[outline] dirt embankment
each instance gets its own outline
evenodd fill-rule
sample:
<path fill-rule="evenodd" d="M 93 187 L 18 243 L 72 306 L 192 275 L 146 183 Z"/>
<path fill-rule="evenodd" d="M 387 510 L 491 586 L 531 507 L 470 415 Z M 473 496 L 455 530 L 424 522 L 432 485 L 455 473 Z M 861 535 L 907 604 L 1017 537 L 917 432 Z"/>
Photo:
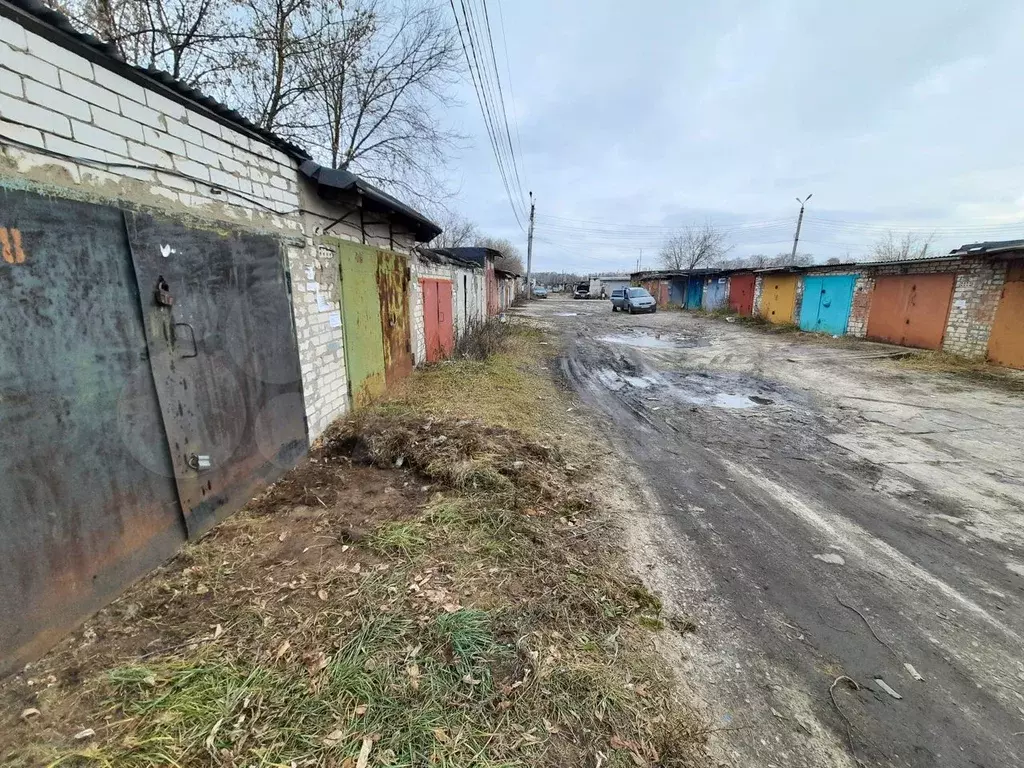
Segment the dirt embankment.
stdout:
<path fill-rule="evenodd" d="M 595 465 L 590 440 L 567 395 L 556 388 L 548 368 L 554 347 L 536 331 L 516 328 L 488 360 L 450 362 L 417 374 L 397 397 L 332 429 L 309 460 L 168 564 L 144 579 L 37 663 L 3 684 L 0 750 L 4 765 L 191 766 L 510 766 L 703 765 L 704 733 L 698 718 L 680 701 L 670 671 L 653 651 L 654 632 L 667 631 L 659 600 L 626 574 L 599 507 L 584 489 Z"/>

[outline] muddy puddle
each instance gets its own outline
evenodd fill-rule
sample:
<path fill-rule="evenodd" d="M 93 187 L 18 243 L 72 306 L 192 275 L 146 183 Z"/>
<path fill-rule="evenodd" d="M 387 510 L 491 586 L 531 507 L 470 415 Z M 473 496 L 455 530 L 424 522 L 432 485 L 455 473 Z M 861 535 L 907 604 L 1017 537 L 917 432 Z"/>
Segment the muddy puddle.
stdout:
<path fill-rule="evenodd" d="M 693 337 L 682 336 L 675 334 L 647 333 L 639 332 L 626 334 L 614 334 L 598 337 L 597 341 L 611 344 L 622 345 L 638 348 L 657 349 L 674 349 L 699 346 L 708 344 Z"/>
<path fill-rule="evenodd" d="M 578 312 L 557 312 L 552 316 L 561 317 L 574 317 L 578 316 Z"/>
<path fill-rule="evenodd" d="M 751 377 L 738 374 L 709 374 L 703 373 L 689 374 L 662 372 L 618 371 L 611 368 L 604 368 L 597 371 L 597 378 L 605 388 L 615 392 L 626 391 L 637 391 L 655 410 L 677 404 L 726 409 L 749 409 L 764 406 L 788 404 L 788 398 L 770 383 Z"/>

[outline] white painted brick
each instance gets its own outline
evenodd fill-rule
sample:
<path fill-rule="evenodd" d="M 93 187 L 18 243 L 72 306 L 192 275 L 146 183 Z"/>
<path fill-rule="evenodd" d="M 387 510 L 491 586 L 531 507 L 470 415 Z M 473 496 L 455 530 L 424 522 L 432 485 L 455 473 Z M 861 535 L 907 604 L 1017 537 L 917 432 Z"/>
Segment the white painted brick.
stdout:
<path fill-rule="evenodd" d="M 208 167 L 200 163 L 184 158 L 174 156 L 173 161 L 174 169 L 189 176 L 209 181 L 210 176 Z"/>
<path fill-rule="evenodd" d="M 210 167 L 209 171 L 211 182 L 216 185 L 229 190 L 240 190 L 238 178 L 217 168 Z"/>
<path fill-rule="evenodd" d="M 162 127 L 161 115 L 155 110 L 143 105 L 123 96 L 118 96 L 120 114 L 129 119 L 140 123 L 146 127 L 151 127 L 155 129 Z"/>
<path fill-rule="evenodd" d="M 163 132 L 147 126 L 143 126 L 143 133 L 146 144 L 153 146 L 175 155 L 185 155 L 186 146 L 184 142 L 180 139 Z"/>
<path fill-rule="evenodd" d="M 105 130 L 140 142 L 144 141 L 142 125 L 117 114 L 101 109 L 93 108 L 93 122 L 96 126 Z"/>
<path fill-rule="evenodd" d="M 146 91 L 143 87 L 97 64 L 94 68 L 94 79 L 97 84 L 127 99 L 141 104 L 145 104 Z"/>
<path fill-rule="evenodd" d="M 25 29 L 19 24 L 0 15 L 0 46 L 4 43 L 13 48 L 24 51 L 28 48 L 27 34 Z"/>
<path fill-rule="evenodd" d="M 19 123 L 45 131 L 68 137 L 71 137 L 71 126 L 67 117 L 37 105 L 30 104 L 22 100 L 0 94 L 0 118 Z"/>
<path fill-rule="evenodd" d="M 24 96 L 24 92 L 21 76 L 10 70 L 0 68 L 0 93 L 3 93 L 20 98 Z"/>
<path fill-rule="evenodd" d="M 153 183 L 157 182 L 156 173 L 153 171 L 128 167 L 117 169 L 123 175 L 138 180 Z"/>
<path fill-rule="evenodd" d="M 191 144 L 201 145 L 202 141 L 202 133 L 197 129 L 178 120 L 166 118 L 165 123 L 167 132 L 173 136 L 181 139 L 185 142 Z"/>
<path fill-rule="evenodd" d="M 195 161 L 211 167 L 220 168 L 219 161 L 219 156 L 213 152 L 203 147 L 191 143 L 186 145 L 185 153 L 188 158 Z"/>
<path fill-rule="evenodd" d="M 54 66 L 23 52 L 17 51 L 0 43 L 0 65 L 28 77 L 55 87 L 60 87 L 59 70 Z"/>
<path fill-rule="evenodd" d="M 117 95 L 110 91 L 63 69 L 60 72 L 60 80 L 62 89 L 67 92 L 92 104 L 114 112 L 119 111 L 119 104 Z"/>
<path fill-rule="evenodd" d="M 179 103 L 170 99 L 151 90 L 147 90 L 145 94 L 147 105 L 164 115 L 177 120 L 185 120 L 188 114 L 188 110 Z"/>
<path fill-rule="evenodd" d="M 93 80 L 93 67 L 90 62 L 69 50 L 29 31 L 27 37 L 28 52 L 42 61 L 55 66 L 60 69 L 74 73 L 85 80 Z"/>
<path fill-rule="evenodd" d="M 287 181 L 283 177 L 275 175 L 271 177 L 270 182 L 271 185 L 279 189 L 287 191 L 288 187 Z"/>
<path fill-rule="evenodd" d="M 187 118 L 189 124 L 206 134 L 219 138 L 221 135 L 220 128 L 220 124 L 202 115 L 189 111 Z"/>
<path fill-rule="evenodd" d="M 233 148 L 230 144 L 218 138 L 213 137 L 207 134 L 203 134 L 203 146 L 216 153 L 230 158 L 234 158 Z"/>
<path fill-rule="evenodd" d="M 128 146 L 129 157 L 143 164 L 169 169 L 173 168 L 170 155 L 162 150 L 145 144 L 129 141 Z"/>
<path fill-rule="evenodd" d="M 46 85 L 29 79 L 25 84 L 25 95 L 28 101 L 44 106 L 72 118 L 88 122 L 92 120 L 92 114 L 89 106 L 86 102 Z"/>
<path fill-rule="evenodd" d="M 109 162 L 116 162 L 122 159 L 103 150 L 88 146 L 79 141 L 75 141 L 48 134 L 44 137 L 47 149 L 72 157 L 92 160 L 104 163 Z"/>
<path fill-rule="evenodd" d="M 232 159 L 225 157 L 220 157 L 219 162 L 220 168 L 229 173 L 247 178 L 249 174 L 249 168 L 244 164 Z"/>
<path fill-rule="evenodd" d="M 124 138 L 101 129 L 93 125 L 83 123 L 78 121 L 73 121 L 74 139 L 81 143 L 124 157 L 128 157 L 127 144 Z"/>
<path fill-rule="evenodd" d="M 0 120 L 0 134 L 20 142 L 40 147 L 44 146 L 44 142 L 42 133 L 36 129 Z"/>

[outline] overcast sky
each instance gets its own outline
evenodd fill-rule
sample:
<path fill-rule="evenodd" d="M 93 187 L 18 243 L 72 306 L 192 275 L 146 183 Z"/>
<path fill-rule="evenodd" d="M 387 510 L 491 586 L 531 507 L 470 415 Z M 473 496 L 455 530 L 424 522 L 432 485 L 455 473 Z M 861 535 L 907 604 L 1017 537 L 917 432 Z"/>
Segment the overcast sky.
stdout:
<path fill-rule="evenodd" d="M 653 264 L 665 232 L 677 225 L 710 220 L 729 233 L 734 255 L 789 252 L 799 206 L 793 198 L 811 193 L 799 249 L 822 261 L 832 256 L 862 258 L 886 227 L 936 232 L 936 245 L 945 250 L 969 241 L 1024 237 L 1024 228 L 1007 226 L 1024 219 L 1024 2 L 1009 0 L 974 2 L 889 0 L 848 3 L 805 0 L 675 2 L 603 0 L 503 0 L 502 8 L 514 101 L 504 81 L 506 101 L 521 141 L 522 186 L 536 194 L 538 215 L 535 269 L 592 272 L 635 267 L 641 247 L 645 265 Z M 451 166 L 457 195 L 451 205 L 488 232 L 526 243 L 508 204 L 472 87 L 467 85 L 452 118 L 472 143 Z M 488 0 L 502 75 L 506 76 L 496 0 Z"/>

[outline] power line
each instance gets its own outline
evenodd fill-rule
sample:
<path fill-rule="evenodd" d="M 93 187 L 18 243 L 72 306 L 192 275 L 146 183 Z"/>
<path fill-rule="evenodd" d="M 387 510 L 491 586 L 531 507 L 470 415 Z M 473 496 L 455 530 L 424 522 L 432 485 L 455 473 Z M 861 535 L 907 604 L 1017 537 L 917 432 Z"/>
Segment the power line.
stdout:
<path fill-rule="evenodd" d="M 502 36 L 502 41 L 506 66 L 506 73 L 512 104 L 513 124 L 516 136 L 516 140 L 519 151 L 519 158 L 522 165 L 524 176 L 527 171 L 518 124 L 518 119 L 516 107 L 516 101 L 513 88 L 509 58 L 507 41 L 503 16 L 503 12 L 501 0 L 496 0 L 499 14 L 499 19 Z"/>
<path fill-rule="evenodd" d="M 500 144 L 496 138 L 496 126 L 487 96 L 487 85 L 484 81 L 484 71 L 480 69 L 476 51 L 475 40 L 470 23 L 471 17 L 466 8 L 466 0 L 459 0 L 464 15 L 461 19 L 456 9 L 454 0 L 448 0 L 455 20 L 464 54 L 484 120 L 485 127 L 508 200 L 518 226 L 523 230 L 521 219 L 510 187 L 504 158 L 500 149 Z M 468 49 L 466 43 L 467 37 L 469 41 Z M 474 62 L 478 66 L 474 70 Z"/>
<path fill-rule="evenodd" d="M 509 149 L 512 159 L 512 165 L 515 175 L 520 197 L 524 196 L 514 149 L 508 123 L 508 119 L 500 75 L 497 63 L 487 4 L 487 0 L 481 0 L 484 12 L 484 16 L 494 73 L 498 88 L 499 98 L 504 126 Z"/>

